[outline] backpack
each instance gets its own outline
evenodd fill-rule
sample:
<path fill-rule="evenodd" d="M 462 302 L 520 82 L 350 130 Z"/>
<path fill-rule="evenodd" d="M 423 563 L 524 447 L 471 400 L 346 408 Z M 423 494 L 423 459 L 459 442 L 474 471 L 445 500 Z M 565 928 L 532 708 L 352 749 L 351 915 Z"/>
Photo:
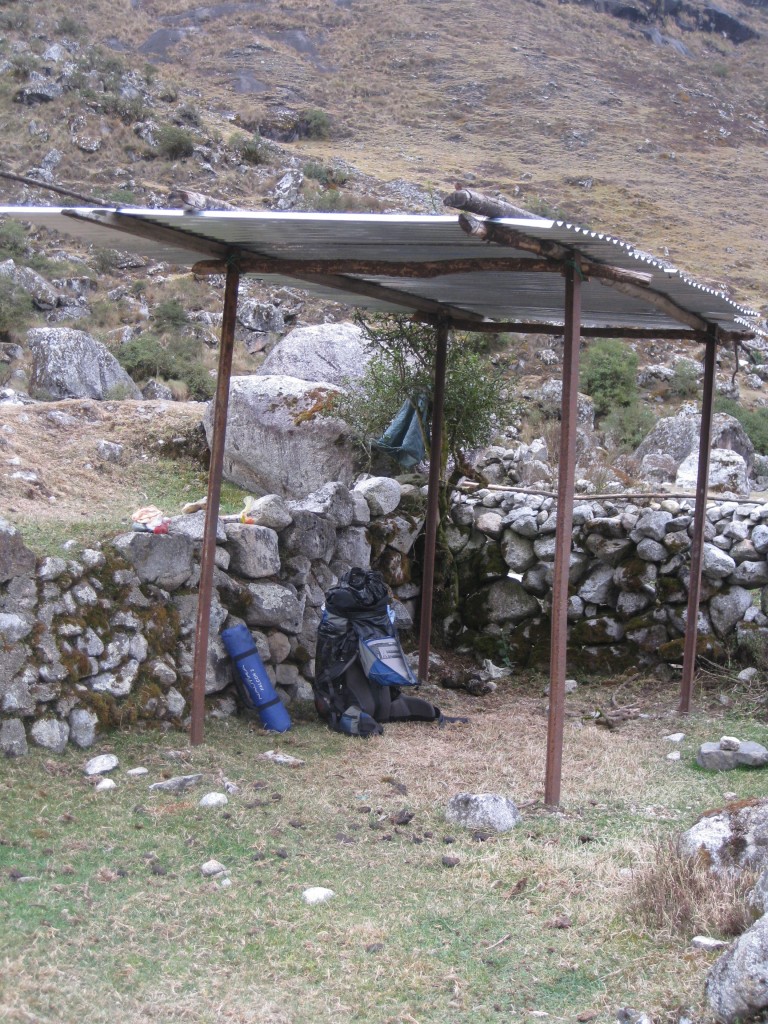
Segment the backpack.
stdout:
<path fill-rule="evenodd" d="M 440 721 L 440 709 L 421 698 L 403 694 L 401 690 L 419 686 L 419 681 L 411 669 L 402 650 L 389 601 L 389 592 L 380 572 L 352 568 L 327 592 L 317 636 L 316 669 L 313 687 L 315 706 L 319 716 L 333 730 L 364 737 L 382 733 L 381 723 L 392 721 Z"/>

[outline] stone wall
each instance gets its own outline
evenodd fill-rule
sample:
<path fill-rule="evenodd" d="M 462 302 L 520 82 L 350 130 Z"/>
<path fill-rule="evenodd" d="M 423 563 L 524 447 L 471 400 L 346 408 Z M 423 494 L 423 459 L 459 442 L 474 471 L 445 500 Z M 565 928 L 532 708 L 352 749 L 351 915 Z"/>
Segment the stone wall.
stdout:
<path fill-rule="evenodd" d="M 204 512 L 173 518 L 167 535 L 130 531 L 103 545 L 36 560 L 12 525 L 0 520 L 0 747 L 9 757 L 25 753 L 30 742 L 60 752 L 69 743 L 86 749 L 100 730 L 141 721 L 181 725 L 188 716 Z M 287 502 L 272 494 L 253 503 L 248 522 L 219 522 L 206 687 L 210 715 L 228 715 L 236 710 L 230 663 L 220 639 L 221 628 L 243 622 L 250 628 L 264 663 L 285 702 L 311 698 L 316 633 L 325 592 L 351 565 L 379 567 L 392 587 L 399 622 L 407 628 L 415 616 L 419 589 L 413 547 L 423 525 L 424 489 L 383 477 L 360 481 L 351 491 L 339 483 L 328 484 L 302 501 Z M 682 659 L 692 506 L 669 499 L 643 507 L 629 503 L 586 501 L 575 506 L 571 574 L 569 672 L 611 672 L 630 665 Z M 439 626 L 459 644 L 521 667 L 549 662 L 549 610 L 557 516 L 554 499 L 491 489 L 455 498 L 446 535 L 460 581 L 461 607 Z M 702 606 L 699 619 L 700 651 L 720 658 L 728 643 L 757 658 L 768 642 L 768 505 L 721 502 L 708 509 Z"/>
<path fill-rule="evenodd" d="M 570 559 L 569 638 L 569 672 L 612 672 L 632 665 L 682 661 L 689 573 L 689 555 L 693 525 L 693 503 L 669 498 L 659 502 L 584 501 L 575 505 L 572 554 Z M 454 503 L 447 539 L 457 564 L 463 601 L 456 621 L 445 625 L 461 640 L 487 656 L 502 656 L 517 665 L 543 664 L 549 661 L 549 618 L 557 520 L 555 498 L 486 489 Z M 768 503 L 712 502 L 707 511 L 699 620 L 699 652 L 717 660 L 724 656 L 726 643 L 740 649 L 748 663 L 768 647 Z"/>

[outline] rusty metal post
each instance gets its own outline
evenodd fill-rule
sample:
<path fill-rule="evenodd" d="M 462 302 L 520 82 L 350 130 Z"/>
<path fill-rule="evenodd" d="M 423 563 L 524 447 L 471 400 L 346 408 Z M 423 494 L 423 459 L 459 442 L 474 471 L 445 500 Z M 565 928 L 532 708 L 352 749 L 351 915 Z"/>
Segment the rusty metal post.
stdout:
<path fill-rule="evenodd" d="M 565 305 L 564 352 L 557 510 L 557 529 L 552 596 L 549 706 L 545 786 L 545 805 L 558 806 L 560 799 L 564 719 L 567 640 L 568 587 L 572 536 L 576 441 L 581 305 L 581 277 L 572 264 L 566 272 Z"/>
<path fill-rule="evenodd" d="M 227 272 L 216 391 L 214 400 L 213 425 L 199 587 L 194 651 L 190 743 L 195 746 L 203 742 L 204 709 L 213 579 L 228 405 L 239 283 L 239 271 L 235 265 L 230 265 Z"/>
<path fill-rule="evenodd" d="M 436 327 L 436 346 L 431 428 L 427 515 L 426 520 L 420 620 L 420 632 L 418 677 L 421 682 L 428 681 L 431 634 L 436 540 L 440 513 L 439 504 L 439 491 L 442 463 L 442 436 L 449 327 L 447 322 L 441 320 Z"/>
<path fill-rule="evenodd" d="M 701 587 L 701 578 L 711 446 L 716 355 L 716 333 L 714 327 L 707 338 L 704 361 L 704 380 L 703 387 L 693 534 L 690 558 L 690 570 L 683 668 L 678 712 L 684 714 L 690 711 L 697 650 L 698 630 L 698 615 Z"/>

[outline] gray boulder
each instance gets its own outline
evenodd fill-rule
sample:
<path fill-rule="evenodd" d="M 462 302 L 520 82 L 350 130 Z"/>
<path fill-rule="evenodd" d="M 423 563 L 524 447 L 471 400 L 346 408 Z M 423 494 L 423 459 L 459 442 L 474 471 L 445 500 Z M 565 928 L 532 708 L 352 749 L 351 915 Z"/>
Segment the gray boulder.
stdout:
<path fill-rule="evenodd" d="M 294 329 L 277 343 L 257 372 L 262 375 L 288 376 L 311 382 L 324 382 L 343 387 L 346 379 L 355 379 L 362 376 L 370 358 L 361 329 L 352 323 L 329 323 Z"/>
<path fill-rule="evenodd" d="M 323 414 L 340 390 L 329 383 L 310 383 L 292 376 L 255 376 L 233 377 L 231 382 L 224 461 L 224 474 L 226 478 L 257 495 L 276 494 L 284 498 L 301 498 L 320 488 L 329 480 L 337 480 L 349 486 L 355 474 L 353 451 L 347 443 L 348 427 L 339 419 Z M 212 436 L 212 408 L 210 404 L 203 419 L 209 444 Z"/>
<path fill-rule="evenodd" d="M 768 798 L 741 805 L 727 805 L 719 811 L 703 816 L 688 830 L 680 836 L 678 843 L 679 852 L 685 856 L 701 858 L 716 873 L 749 869 L 760 871 L 768 869 Z"/>
<path fill-rule="evenodd" d="M 18 267 L 13 260 L 9 259 L 0 263 L 0 277 L 8 279 L 19 288 L 28 294 L 37 308 L 44 311 L 53 310 L 59 303 L 59 292 L 48 283 L 40 274 L 28 267 Z"/>
<path fill-rule="evenodd" d="M 25 546 L 21 536 L 13 525 L 5 519 L 0 518 L 0 584 L 15 577 L 31 574 L 35 569 L 36 558 L 33 552 Z"/>
<path fill-rule="evenodd" d="M 513 801 L 498 794 L 486 793 L 481 794 L 461 793 L 451 798 L 446 808 L 445 817 L 449 822 L 471 829 L 490 829 L 497 832 L 508 832 L 522 821 L 522 816 Z"/>
<path fill-rule="evenodd" d="M 6 757 L 15 757 L 27 755 L 28 747 L 25 728 L 20 719 L 16 718 L 4 720 L 0 726 L 0 751 Z"/>
<path fill-rule="evenodd" d="M 278 549 L 278 538 L 275 531 L 266 527 L 236 523 L 226 524 L 226 532 L 231 558 L 230 567 L 236 574 L 250 579 L 254 579 L 276 575 L 280 570 L 280 557 Z"/>
<path fill-rule="evenodd" d="M 679 466 L 691 452 L 698 452 L 701 416 L 689 407 L 682 410 L 676 415 L 659 419 L 654 427 L 633 453 L 632 459 L 639 468 L 647 454 L 671 456 Z M 718 413 L 713 417 L 712 448 L 730 449 L 743 457 L 750 471 L 755 449 L 739 421 L 727 414 Z"/>
<path fill-rule="evenodd" d="M 50 399 L 87 398 L 102 400 L 118 394 L 121 398 L 142 399 L 141 392 L 113 355 L 100 343 L 85 332 L 67 328 L 34 328 L 27 333 L 28 343 L 34 360 L 30 386 L 32 392 Z"/>
<path fill-rule="evenodd" d="M 56 719 L 38 719 L 32 726 L 30 731 L 32 740 L 37 746 L 50 750 L 56 753 L 62 753 L 66 747 L 69 736 L 69 724 Z"/>
<path fill-rule="evenodd" d="M 370 513 L 374 515 L 389 515 L 398 507 L 401 497 L 401 485 L 397 480 L 387 477 L 370 477 L 355 484 L 354 491 L 364 497 L 368 506 Z"/>
<path fill-rule="evenodd" d="M 335 481 L 326 483 L 323 487 L 304 498 L 288 503 L 288 509 L 292 515 L 301 512 L 308 512 L 326 519 L 336 527 L 344 528 L 351 525 L 355 517 L 355 505 L 349 490 L 340 482 Z"/>
<path fill-rule="evenodd" d="M 737 452 L 720 448 L 715 448 L 711 451 L 708 481 L 708 488 L 714 492 L 729 492 L 748 496 L 750 492 L 747 463 L 742 455 Z M 685 458 L 678 468 L 674 486 L 685 491 L 695 491 L 698 469 L 698 448 Z"/>
<path fill-rule="evenodd" d="M 85 708 L 75 708 L 70 713 L 68 719 L 70 731 L 69 740 L 75 745 L 83 749 L 90 747 L 95 741 L 98 719 L 95 713 Z"/>
<path fill-rule="evenodd" d="M 132 564 L 141 582 L 155 584 L 167 590 L 176 590 L 189 580 L 193 571 L 194 542 L 188 537 L 183 535 L 158 535 L 140 532 L 132 532 L 115 537 L 112 544 L 121 555 Z"/>
<path fill-rule="evenodd" d="M 743 617 L 748 608 L 752 606 L 752 594 L 747 590 L 737 586 L 723 590 L 712 597 L 709 603 L 710 618 L 715 632 L 719 637 L 724 638 Z"/>
<path fill-rule="evenodd" d="M 735 1024 L 757 1018 L 768 1006 L 768 915 L 764 915 L 748 931 L 744 932 L 722 956 L 715 962 L 708 975 L 705 988 L 707 999 L 717 1020 L 724 1024 Z"/>

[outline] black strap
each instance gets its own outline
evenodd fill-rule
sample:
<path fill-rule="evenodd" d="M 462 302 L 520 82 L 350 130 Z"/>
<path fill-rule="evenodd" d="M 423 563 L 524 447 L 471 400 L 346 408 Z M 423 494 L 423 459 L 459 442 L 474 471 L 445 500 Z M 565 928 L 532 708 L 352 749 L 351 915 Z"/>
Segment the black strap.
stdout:
<path fill-rule="evenodd" d="M 253 646 L 253 647 L 242 652 L 233 657 L 232 660 L 235 664 L 245 658 L 250 656 L 255 653 L 258 654 L 257 646 Z"/>

